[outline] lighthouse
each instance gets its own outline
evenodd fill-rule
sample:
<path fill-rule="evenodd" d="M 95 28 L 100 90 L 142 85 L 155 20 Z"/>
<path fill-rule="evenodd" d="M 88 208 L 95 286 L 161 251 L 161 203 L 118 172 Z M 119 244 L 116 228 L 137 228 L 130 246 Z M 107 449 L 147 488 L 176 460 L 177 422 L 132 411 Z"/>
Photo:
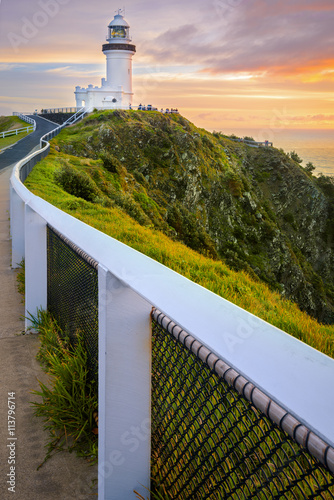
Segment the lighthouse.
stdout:
<path fill-rule="evenodd" d="M 131 108 L 133 95 L 132 88 L 132 58 L 136 51 L 136 47 L 131 43 L 130 30 L 130 26 L 124 18 L 122 11 L 118 10 L 113 19 L 108 26 L 108 31 L 106 39 L 107 43 L 103 44 L 102 51 L 106 58 L 106 78 L 102 78 L 101 87 L 90 85 L 86 88 L 82 88 L 78 85 L 75 90 L 76 106 L 80 108 L 84 107 L 87 109 L 91 108 L 104 109 L 127 109 Z"/>

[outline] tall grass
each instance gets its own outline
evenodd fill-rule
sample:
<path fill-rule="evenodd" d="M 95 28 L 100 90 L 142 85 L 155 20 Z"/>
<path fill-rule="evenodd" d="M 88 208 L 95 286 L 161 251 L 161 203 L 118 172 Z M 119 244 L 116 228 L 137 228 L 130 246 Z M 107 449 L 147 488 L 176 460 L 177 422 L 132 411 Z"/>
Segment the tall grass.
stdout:
<path fill-rule="evenodd" d="M 41 417 L 44 421 L 44 429 L 48 431 L 50 437 L 47 447 L 46 461 L 52 453 L 63 449 L 74 450 L 80 455 L 88 458 L 94 462 L 97 458 L 97 438 L 93 431 L 96 426 L 93 414 L 97 407 L 97 398 L 95 390 L 90 381 L 87 365 L 87 353 L 78 331 L 75 346 L 71 343 L 48 313 L 39 311 L 36 317 L 32 317 L 32 324 L 37 329 L 41 343 L 38 354 L 38 358 L 49 376 L 50 384 L 45 384 L 40 381 L 40 390 L 31 392 L 41 400 L 33 402 L 35 416 Z"/>

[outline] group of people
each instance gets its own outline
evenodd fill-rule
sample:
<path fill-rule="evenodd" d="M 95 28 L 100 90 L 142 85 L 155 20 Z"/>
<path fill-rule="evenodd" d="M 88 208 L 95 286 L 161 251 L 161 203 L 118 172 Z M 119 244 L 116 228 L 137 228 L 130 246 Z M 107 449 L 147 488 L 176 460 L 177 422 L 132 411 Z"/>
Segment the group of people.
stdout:
<path fill-rule="evenodd" d="M 140 104 L 139 103 L 138 110 L 147 111 L 158 111 L 158 108 L 154 107 L 151 105 L 147 105 L 147 106 Z M 166 110 L 162 109 L 159 111 L 162 113 L 171 114 L 169 113 L 174 113 L 179 114 L 179 112 L 177 108 L 170 108 L 172 109 L 166 108 Z M 129 109 L 133 109 L 131 105 L 130 104 Z"/>

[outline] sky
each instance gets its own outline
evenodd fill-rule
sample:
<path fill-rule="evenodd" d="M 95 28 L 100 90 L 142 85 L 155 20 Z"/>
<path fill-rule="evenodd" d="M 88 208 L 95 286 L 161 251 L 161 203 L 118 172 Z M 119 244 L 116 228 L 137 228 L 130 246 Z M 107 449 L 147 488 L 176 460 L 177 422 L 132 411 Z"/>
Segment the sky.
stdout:
<path fill-rule="evenodd" d="M 236 133 L 240 130 L 254 129 L 258 140 L 273 140 L 278 131 L 292 129 L 334 129 L 334 0 L 168 0 L 128 0 L 124 5 L 108 0 L 0 0 L 0 114 L 9 115 L 14 111 L 29 112 L 40 108 L 75 106 L 74 91 L 76 86 L 100 85 L 105 73 L 105 57 L 101 50 L 107 34 L 107 26 L 119 8 L 125 8 L 125 17 L 130 25 L 130 32 L 137 51 L 133 59 L 134 104 L 152 104 L 159 108 L 174 107 L 198 126 L 227 133 Z"/>

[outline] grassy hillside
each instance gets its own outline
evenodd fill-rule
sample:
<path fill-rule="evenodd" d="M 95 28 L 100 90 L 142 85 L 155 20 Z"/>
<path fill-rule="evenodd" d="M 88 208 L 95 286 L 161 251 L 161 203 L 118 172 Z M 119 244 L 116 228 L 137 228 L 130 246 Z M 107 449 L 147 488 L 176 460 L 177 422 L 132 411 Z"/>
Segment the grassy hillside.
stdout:
<path fill-rule="evenodd" d="M 123 177 L 114 172 L 112 166 L 106 170 L 106 159 L 96 159 L 74 156 L 61 150 L 64 139 L 78 140 L 90 142 L 91 131 L 88 125 L 83 124 L 80 133 L 76 127 L 67 130 L 53 141 L 50 155 L 36 166 L 26 181 L 27 187 L 34 193 L 75 217 L 136 249 L 254 314 L 323 352 L 333 357 L 334 353 L 334 327 L 322 325 L 299 310 L 296 304 L 281 297 L 278 292 L 270 290 L 268 286 L 244 270 L 236 271 L 229 268 L 223 261 L 210 257 L 210 246 L 206 255 L 196 252 L 184 244 L 171 238 L 153 225 L 152 218 L 157 220 L 165 231 L 175 238 L 175 234 L 165 221 L 162 210 L 141 188 L 135 177 Z M 129 195 L 127 185 L 136 186 L 137 198 Z M 112 158 L 108 157 L 107 161 L 113 162 Z"/>
<path fill-rule="evenodd" d="M 106 205 L 116 204 L 142 225 L 155 227 L 174 240 L 181 241 L 201 254 L 223 261 L 236 270 L 244 270 L 255 279 L 259 278 L 283 296 L 297 302 L 300 307 L 323 323 L 334 323 L 334 181 L 324 177 L 321 182 L 284 152 L 273 148 L 254 148 L 230 140 L 221 134 L 212 134 L 196 127 L 180 115 L 163 115 L 157 112 L 112 111 L 94 113 L 78 124 L 63 131 L 56 141 L 59 153 L 100 161 L 101 168 L 98 172 L 85 170 L 90 175 L 89 188 L 79 193 L 75 182 L 76 172 L 72 171 L 76 160 L 67 161 L 59 155 L 61 168 L 56 181 L 68 192 L 90 201 L 99 197 Z"/>

